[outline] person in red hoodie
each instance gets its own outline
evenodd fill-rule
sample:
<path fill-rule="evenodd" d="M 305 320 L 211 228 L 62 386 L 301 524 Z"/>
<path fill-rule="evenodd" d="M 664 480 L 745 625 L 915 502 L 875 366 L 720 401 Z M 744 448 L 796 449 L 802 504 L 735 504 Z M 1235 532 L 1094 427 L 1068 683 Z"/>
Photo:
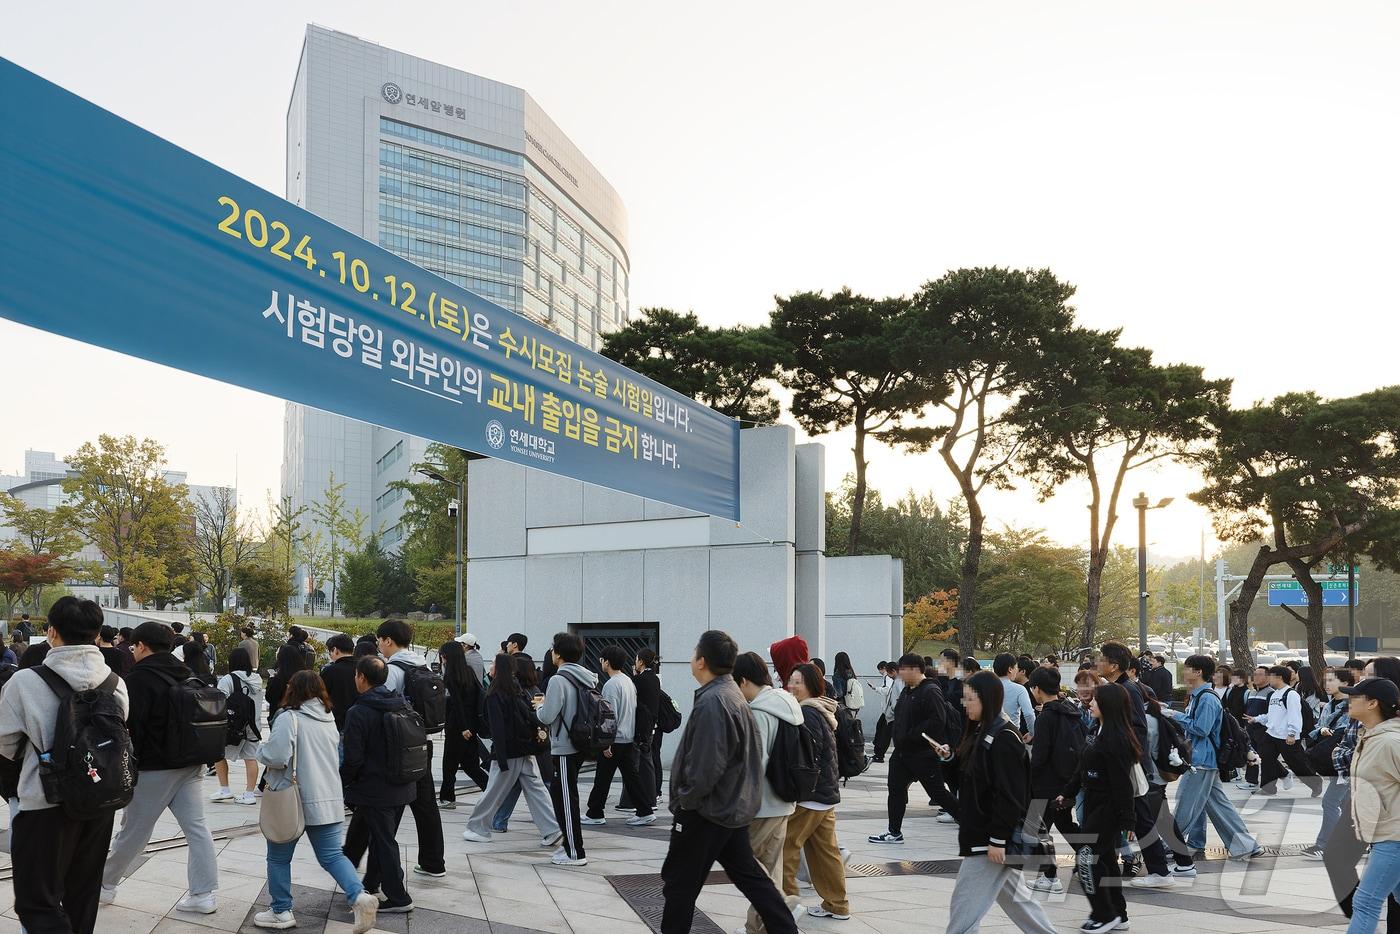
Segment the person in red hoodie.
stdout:
<path fill-rule="evenodd" d="M 792 671 L 796 666 L 810 661 L 808 645 L 801 636 L 796 635 L 774 642 L 770 647 L 770 656 L 780 679 L 780 684 L 786 685 L 790 678 Z"/>

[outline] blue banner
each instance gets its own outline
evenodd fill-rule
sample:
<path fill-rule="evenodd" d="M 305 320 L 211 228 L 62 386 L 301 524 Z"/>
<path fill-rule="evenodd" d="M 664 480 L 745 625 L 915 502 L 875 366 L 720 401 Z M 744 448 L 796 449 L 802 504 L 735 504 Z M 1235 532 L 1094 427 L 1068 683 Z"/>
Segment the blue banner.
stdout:
<path fill-rule="evenodd" d="M 388 252 L 0 58 L 0 316 L 43 330 L 478 453 L 729 519 L 739 519 L 739 424 Z"/>

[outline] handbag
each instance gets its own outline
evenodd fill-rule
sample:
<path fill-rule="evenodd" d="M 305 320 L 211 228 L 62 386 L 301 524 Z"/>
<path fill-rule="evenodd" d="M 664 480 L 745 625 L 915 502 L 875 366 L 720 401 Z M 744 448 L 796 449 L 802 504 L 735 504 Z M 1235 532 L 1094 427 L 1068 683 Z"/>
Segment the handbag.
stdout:
<path fill-rule="evenodd" d="M 265 791 L 261 800 L 259 827 L 263 835 L 269 842 L 279 844 L 290 843 L 300 838 L 305 830 L 305 816 L 296 775 L 297 723 L 299 719 L 294 712 L 289 712 L 291 717 L 291 754 L 288 765 L 290 783 L 284 788 L 276 790 L 269 789 Z"/>
<path fill-rule="evenodd" d="M 1145 773 L 1140 763 L 1134 763 L 1130 774 L 1132 779 L 1133 793 L 1135 798 L 1145 796 L 1148 792 L 1149 788 Z"/>

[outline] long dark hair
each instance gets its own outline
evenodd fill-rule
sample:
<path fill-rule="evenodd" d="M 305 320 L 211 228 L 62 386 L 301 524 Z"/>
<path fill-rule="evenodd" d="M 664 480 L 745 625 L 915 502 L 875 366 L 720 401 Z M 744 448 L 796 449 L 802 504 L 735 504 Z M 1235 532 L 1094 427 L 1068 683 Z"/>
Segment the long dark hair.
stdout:
<path fill-rule="evenodd" d="M 540 676 L 531 657 L 522 652 L 511 657 L 514 671 L 515 678 L 524 692 L 533 692 L 539 688 Z"/>
<path fill-rule="evenodd" d="M 970 763 L 973 751 L 981 740 L 1003 719 L 1004 689 L 1002 682 L 993 672 L 980 670 L 964 680 L 964 686 L 976 693 L 981 703 L 981 717 L 976 722 L 969 717 L 965 725 L 963 735 L 956 755 L 966 768 Z"/>
<path fill-rule="evenodd" d="M 836 654 L 833 669 L 833 682 L 838 700 L 844 698 L 848 679 L 855 678 L 855 672 L 847 652 L 842 651 Z"/>
<path fill-rule="evenodd" d="M 247 649 L 240 647 L 230 651 L 228 662 L 229 673 L 240 672 L 246 674 L 251 674 L 253 669 L 251 657 Z"/>
<path fill-rule="evenodd" d="M 521 696 L 522 690 L 518 681 L 514 674 L 513 657 L 503 652 L 496 655 L 494 662 L 494 673 L 488 693 L 488 697 L 503 695 L 508 699 Z"/>
<path fill-rule="evenodd" d="M 1305 666 L 1298 671 L 1298 679 L 1295 687 L 1303 699 L 1313 698 L 1325 698 L 1325 694 L 1314 673 L 1313 668 Z"/>
<path fill-rule="evenodd" d="M 307 669 L 306 659 L 302 651 L 293 644 L 284 644 L 277 650 L 275 673 L 284 685 L 289 684 L 292 676 L 299 672 Z"/>
<path fill-rule="evenodd" d="M 443 678 L 450 692 L 459 696 L 467 691 L 475 679 L 475 671 L 467 664 L 464 646 L 455 640 L 451 640 L 441 645 L 439 653 Z"/>
<path fill-rule="evenodd" d="M 182 646 L 183 661 L 194 675 L 211 675 L 208 659 L 202 647 L 190 640 Z"/>
<path fill-rule="evenodd" d="M 1393 657 L 1382 656 L 1372 659 L 1372 664 L 1376 678 L 1380 677 L 1400 685 L 1400 659 Z"/>
<path fill-rule="evenodd" d="M 1098 742 L 1113 741 L 1121 741 L 1130 752 L 1134 763 L 1140 763 L 1143 758 L 1143 751 L 1132 726 L 1128 705 L 1132 702 L 1130 693 L 1122 685 L 1115 683 L 1099 685 L 1096 690 L 1095 699 L 1099 705 L 1101 725 Z"/>

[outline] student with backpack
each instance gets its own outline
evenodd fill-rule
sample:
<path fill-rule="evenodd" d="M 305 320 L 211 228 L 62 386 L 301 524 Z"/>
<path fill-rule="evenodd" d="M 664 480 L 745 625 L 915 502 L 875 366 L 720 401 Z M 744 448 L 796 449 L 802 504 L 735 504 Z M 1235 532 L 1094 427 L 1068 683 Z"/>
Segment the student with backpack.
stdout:
<path fill-rule="evenodd" d="M 256 757 L 268 767 L 268 793 L 273 794 L 291 786 L 294 777 L 304 822 L 304 832 L 322 869 L 329 873 L 343 893 L 354 919 L 353 934 L 364 934 L 374 926 L 378 908 L 378 898 L 366 892 L 353 866 L 342 852 L 344 797 L 339 770 L 340 735 L 329 707 L 331 702 L 320 676 L 309 670 L 294 675 L 287 688 L 283 712 L 272 726 L 267 742 L 260 747 Z M 256 914 L 253 922 L 258 928 L 285 929 L 297 926 L 293 906 L 291 863 L 299 838 L 284 842 L 267 841 L 267 873 L 270 907 Z"/>
<path fill-rule="evenodd" d="M 386 662 L 386 688 L 402 696 L 421 717 L 423 731 L 430 737 L 444 730 L 447 709 L 445 681 L 429 668 L 424 656 L 411 650 L 412 628 L 400 618 L 381 622 L 376 634 L 378 647 Z M 417 832 L 419 861 L 413 868 L 414 873 L 439 878 L 446 876 L 444 840 L 435 784 L 429 768 L 418 780 L 415 797 L 409 804 Z M 347 836 L 346 849 L 354 862 L 364 850 L 365 840 L 362 829 L 353 822 L 351 831 Z M 431 762 L 432 742 L 428 739 L 428 757 Z"/>
<path fill-rule="evenodd" d="M 1016 850 L 1027 837 L 1027 811 L 1031 802 L 1029 756 L 1017 727 L 1004 715 L 1004 681 L 990 670 L 970 673 L 963 685 L 966 727 L 956 751 L 946 743 L 930 744 L 943 762 L 958 761 L 960 770 L 958 842 L 961 861 L 952 895 L 946 934 L 974 934 L 994 903 L 1000 906 L 1019 930 L 1036 934 L 1054 934 L 1055 930 L 1040 904 L 1019 891 L 1018 881 L 1027 855 Z M 1029 828 L 1029 839 L 1034 840 L 1034 825 Z"/>
<path fill-rule="evenodd" d="M 661 789 L 661 748 L 664 735 L 660 728 L 659 716 L 664 696 L 657 670 L 659 658 L 653 649 L 645 648 L 637 653 L 633 666 L 634 680 L 637 696 L 636 740 L 639 754 L 639 772 L 642 786 L 647 792 L 654 808 Z M 619 810 L 625 802 L 634 811 L 637 803 L 632 801 L 623 789 L 626 802 L 619 801 Z M 671 704 L 668 696 L 664 703 Z"/>
<path fill-rule="evenodd" d="M 1269 796 L 1277 794 L 1277 782 L 1284 772 L 1279 763 L 1281 757 L 1296 777 L 1301 778 L 1315 797 L 1321 795 L 1323 782 L 1307 760 L 1301 740 L 1312 728 L 1303 712 L 1306 707 L 1298 690 L 1288 685 L 1292 672 L 1285 666 L 1280 665 L 1269 668 L 1270 693 L 1267 714 L 1261 718 L 1253 718 L 1263 723 L 1264 731 L 1255 734 L 1261 763 L 1258 794 Z"/>
<path fill-rule="evenodd" d="M 802 745 L 804 719 L 802 710 L 791 693 L 774 689 L 767 665 L 758 653 L 748 652 L 737 656 L 732 676 L 748 703 L 759 737 L 761 752 L 760 765 L 764 775 L 760 804 L 747 833 L 754 857 L 777 886 L 783 885 L 783 857 L 787 823 L 799 798 L 816 787 L 817 774 L 815 758 L 808 745 Z M 751 904 L 746 922 L 735 934 L 762 934 L 765 928 L 757 911 Z M 806 913 L 795 894 L 784 897 L 795 919 Z M 780 773 L 778 788 L 769 774 Z"/>
<path fill-rule="evenodd" d="M 807 908 L 811 916 L 845 920 L 850 917 L 846 888 L 845 868 L 836 834 L 836 806 L 840 801 L 835 730 L 838 701 L 825 695 L 825 680 L 813 663 L 801 663 L 794 668 L 787 687 L 802 709 L 803 727 L 811 737 L 818 773 L 814 790 L 800 800 L 788 821 L 784 843 L 784 892 L 792 897 L 798 894 L 797 872 L 800 854 L 805 855 L 813 886 L 822 900 L 821 904 Z"/>
<path fill-rule="evenodd" d="M 131 802 L 123 812 L 121 828 L 113 842 L 103 875 L 102 903 L 110 903 L 116 900 L 118 885 L 149 842 L 157 820 L 167 809 L 179 824 L 187 843 L 187 895 L 176 904 L 176 910 L 210 914 L 217 909 L 218 868 L 212 836 L 205 822 L 202 783 L 204 768 L 223 757 L 227 730 L 226 701 L 221 692 L 198 681 L 172 653 L 174 634 L 170 626 L 149 620 L 136 627 L 133 636 L 135 665 L 125 678 L 130 699 L 129 726 L 140 776 Z"/>
<path fill-rule="evenodd" d="M 716 861 L 759 914 L 769 934 L 798 934 L 795 920 L 773 882 L 754 858 L 747 832 L 762 799 L 762 748 L 752 712 L 732 676 L 739 650 L 731 637 L 718 629 L 701 634 L 690 661 L 691 672 L 699 686 L 693 696 L 690 714 L 681 733 L 671 770 L 669 804 L 673 819 L 668 850 L 661 871 L 664 901 L 661 934 L 690 934 L 696 903 Z"/>
<path fill-rule="evenodd" d="M 447 688 L 447 715 L 443 735 L 443 753 L 441 765 L 441 783 L 438 798 L 439 808 L 452 809 L 456 807 L 456 775 L 460 770 L 483 791 L 487 788 L 488 775 L 481 765 L 480 740 L 482 733 L 483 690 L 475 670 L 468 664 L 464 645 L 454 639 L 441 645 L 438 655 L 443 681 Z"/>
<path fill-rule="evenodd" d="M 1182 664 L 1183 679 L 1189 694 L 1185 712 L 1165 710 L 1178 723 L 1191 747 L 1190 767 L 1177 782 L 1176 819 L 1194 856 L 1205 848 L 1205 823 L 1207 816 L 1222 838 L 1232 858 L 1246 859 L 1263 854 L 1224 790 L 1221 780 L 1243 765 L 1249 743 L 1238 721 L 1227 714 L 1211 687 L 1210 680 L 1215 668 L 1215 659 L 1205 655 L 1192 655 Z"/>
<path fill-rule="evenodd" d="M 598 755 L 592 790 L 588 799 L 586 814 L 580 822 L 589 825 L 600 825 L 606 822 L 604 811 L 614 774 L 620 770 L 624 787 L 636 804 L 635 815 L 626 821 L 628 826 L 641 827 L 655 822 L 654 804 L 647 799 L 647 793 L 641 783 L 638 765 L 639 759 L 635 733 L 638 721 L 636 688 L 627 672 L 628 657 L 621 647 L 612 644 L 600 652 L 600 664 L 605 679 L 601 692 L 601 697 L 611 705 L 617 722 L 614 742 Z"/>
<path fill-rule="evenodd" d="M 584 756 L 575 742 L 574 725 L 581 706 L 581 692 L 597 693 L 597 679 L 595 674 L 579 664 L 583 654 L 583 643 L 577 635 L 561 631 L 554 636 L 550 654 L 559 670 L 547 685 L 538 713 L 539 720 L 548 732 L 554 768 L 550 789 L 556 822 L 563 833 L 563 848 L 552 857 L 553 864 L 564 866 L 585 866 L 587 859 L 582 835 L 578 788 L 578 771 Z"/>
<path fill-rule="evenodd" d="M 94 641 L 104 616 L 95 602 L 65 595 L 49 611 L 51 650 L 40 667 L 16 672 L 0 695 L 0 755 L 18 765 L 17 784 L 4 789 L 5 796 L 18 799 L 20 807 L 9 832 L 16 914 L 28 931 L 70 931 L 88 934 L 95 929 L 104 861 L 116 811 L 132 793 L 132 748 L 124 724 L 128 711 L 128 688 L 103 661 Z M 47 797 L 40 769 L 53 769 L 56 776 L 75 777 L 70 766 L 78 766 L 77 782 L 63 781 L 60 787 L 73 790 L 73 796 L 57 803 Z M 90 781 L 86 769 L 88 752 L 105 751 L 94 767 L 99 781 Z M 10 768 L 2 785 L 16 782 L 14 768 Z M 78 728 L 74 734 L 61 726 L 70 723 Z"/>
<path fill-rule="evenodd" d="M 540 846 L 551 847 L 559 842 L 561 834 L 553 814 L 553 808 L 536 760 L 541 728 L 535 714 L 534 706 L 519 679 L 513 675 L 513 656 L 500 652 L 491 666 L 491 684 L 485 696 L 485 719 L 492 739 L 490 772 L 484 794 L 475 807 L 463 833 L 464 841 L 479 843 L 490 842 L 496 818 L 504 802 L 518 790 L 523 793 L 535 824 L 541 835 Z"/>
<path fill-rule="evenodd" d="M 897 661 L 897 673 L 904 687 L 898 696 L 891 733 L 893 749 L 888 770 L 888 826 L 886 832 L 868 837 L 869 842 L 883 844 L 903 844 L 902 823 L 907 808 L 909 786 L 919 781 L 943 809 L 946 816 L 938 819 L 944 823 L 954 823 L 957 816 L 957 801 L 945 786 L 940 762 L 925 736 L 939 743 L 947 744 L 954 738 L 949 727 L 954 718 L 937 683 L 926 676 L 922 657 L 908 652 Z"/>
<path fill-rule="evenodd" d="M 1191 751 L 1178 725 L 1167 716 L 1150 686 L 1141 685 L 1146 705 L 1148 737 L 1141 761 L 1147 783 L 1146 801 L 1149 810 L 1156 818 L 1155 837 L 1167 847 L 1173 858 L 1170 875 L 1161 877 L 1148 873 L 1134 878 L 1130 884 L 1136 888 L 1149 889 L 1172 888 L 1176 878 L 1194 878 L 1196 874 L 1193 856 L 1183 841 L 1184 836 L 1173 818 L 1166 795 L 1168 784 L 1178 780 L 1190 763 Z"/>
<path fill-rule="evenodd" d="M 1058 876 L 1054 845 L 1049 831 L 1054 826 L 1072 846 L 1080 830 L 1074 818 L 1073 807 L 1056 807 L 1055 800 L 1077 771 L 1080 757 L 1086 744 L 1087 733 L 1081 722 L 1079 706 L 1075 702 L 1060 698 L 1060 674 L 1057 668 L 1041 667 L 1031 674 L 1028 684 L 1031 697 L 1040 710 L 1037 730 L 1031 746 L 1030 763 L 1032 809 L 1039 812 L 1039 836 L 1044 849 L 1040 874 L 1028 884 L 1033 891 L 1060 894 L 1065 889 Z"/>
<path fill-rule="evenodd" d="M 218 681 L 218 689 L 227 697 L 228 731 L 224 756 L 215 764 L 220 788 L 210 799 L 214 802 L 228 802 L 251 806 L 257 804 L 255 789 L 258 779 L 258 757 L 264 701 L 264 694 L 260 676 L 252 670 L 252 662 L 244 648 L 233 649 L 229 656 L 229 672 Z M 230 788 L 229 763 L 240 759 L 245 766 L 246 789 L 239 797 Z"/>
<path fill-rule="evenodd" d="M 345 803 L 355 809 L 350 828 L 362 828 L 369 848 L 362 888 L 380 898 L 380 913 L 408 913 L 415 907 L 404 885 L 396 838 L 404 807 L 416 799 L 418 782 L 430 772 L 426 737 L 417 713 L 403 695 L 387 686 L 388 668 L 382 658 L 367 656 L 356 663 L 356 682 L 360 697 L 347 714 L 342 743 L 344 756 L 340 768 Z M 346 856 L 355 863 L 347 841 Z"/>

